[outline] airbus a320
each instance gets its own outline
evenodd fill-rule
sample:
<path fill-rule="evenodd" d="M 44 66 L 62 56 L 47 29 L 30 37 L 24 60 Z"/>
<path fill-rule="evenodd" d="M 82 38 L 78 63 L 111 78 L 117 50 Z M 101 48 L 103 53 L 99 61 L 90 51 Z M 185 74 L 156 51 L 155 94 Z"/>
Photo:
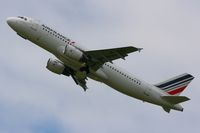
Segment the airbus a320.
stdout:
<path fill-rule="evenodd" d="M 71 76 L 76 84 L 80 86 L 86 91 L 87 87 L 87 77 L 92 79 L 106 84 L 107 85 L 124 94 L 146 102 L 161 106 L 165 111 L 169 113 L 171 109 L 179 111 L 183 111 L 183 107 L 179 104 L 181 103 L 190 100 L 188 97 L 179 95 L 188 85 L 194 78 L 192 75 L 185 73 L 165 81 L 158 84 L 150 84 L 125 71 L 119 67 L 114 64 L 113 65 L 113 61 L 119 59 L 123 59 L 131 53 L 142 50 L 143 49 L 131 46 L 117 48 L 94 50 L 89 50 L 81 46 L 67 37 L 56 31 L 44 24 L 30 17 L 19 16 L 17 17 L 11 17 L 7 18 L 7 22 L 10 27 L 21 37 L 30 41 L 42 48 L 48 51 L 57 57 L 57 59 L 53 59 L 51 58 L 48 60 L 46 68 L 52 72 L 60 75 Z"/>

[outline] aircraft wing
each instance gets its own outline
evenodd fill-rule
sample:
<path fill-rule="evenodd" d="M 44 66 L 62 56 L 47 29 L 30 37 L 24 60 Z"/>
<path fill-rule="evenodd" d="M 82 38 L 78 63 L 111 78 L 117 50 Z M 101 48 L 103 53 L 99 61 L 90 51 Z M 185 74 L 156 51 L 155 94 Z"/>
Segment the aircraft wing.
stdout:
<path fill-rule="evenodd" d="M 128 47 L 114 48 L 110 49 L 94 50 L 90 51 L 86 51 L 84 52 L 85 54 L 89 59 L 90 60 L 86 63 L 93 69 L 96 70 L 100 67 L 105 63 L 107 62 L 111 62 L 112 64 L 112 61 L 120 58 L 125 59 L 126 56 L 128 56 L 128 54 L 136 51 L 141 51 L 142 49 L 143 48 L 138 48 L 130 46 Z"/>

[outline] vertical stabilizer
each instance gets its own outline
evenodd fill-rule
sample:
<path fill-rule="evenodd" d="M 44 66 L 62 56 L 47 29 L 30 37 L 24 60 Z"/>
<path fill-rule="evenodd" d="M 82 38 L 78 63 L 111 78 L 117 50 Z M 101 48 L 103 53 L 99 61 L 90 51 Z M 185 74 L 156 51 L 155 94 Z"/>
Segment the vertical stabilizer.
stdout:
<path fill-rule="evenodd" d="M 182 92 L 184 91 L 184 90 L 188 85 L 194 78 L 192 75 L 186 73 L 181 75 L 180 75 L 170 79 L 161 83 L 155 85 L 155 86 L 168 93 L 169 94 L 174 95 L 178 95 Z"/>

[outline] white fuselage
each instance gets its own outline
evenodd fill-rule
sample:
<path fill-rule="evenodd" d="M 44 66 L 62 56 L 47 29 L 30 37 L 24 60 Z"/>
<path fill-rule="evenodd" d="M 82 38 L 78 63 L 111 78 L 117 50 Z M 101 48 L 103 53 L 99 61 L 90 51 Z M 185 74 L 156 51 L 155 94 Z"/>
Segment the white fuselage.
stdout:
<path fill-rule="evenodd" d="M 161 96 L 163 96 L 170 95 L 165 92 L 159 89 L 153 85 L 149 84 L 126 72 L 112 63 L 107 62 L 101 67 L 96 71 L 91 70 L 89 74 L 88 73 L 88 77 L 93 79 L 104 83 L 118 91 L 123 93 L 129 96 L 151 103 L 158 105 L 167 107 L 172 108 L 176 110 L 182 110 L 182 107 L 179 105 L 172 105 L 166 101 L 161 98 Z M 81 47 L 76 43 L 65 37 L 59 33 L 53 30 L 45 25 L 38 22 L 30 18 L 29 17 L 26 21 L 20 18 L 9 18 L 7 22 L 8 22 L 11 27 L 22 37 L 29 40 L 37 45 L 50 52 L 53 54 L 67 66 L 76 71 L 78 71 L 82 63 L 69 58 L 63 57 L 60 53 L 65 46 L 68 45 L 72 45 L 78 49 L 83 50 L 84 52 L 85 49 Z"/>

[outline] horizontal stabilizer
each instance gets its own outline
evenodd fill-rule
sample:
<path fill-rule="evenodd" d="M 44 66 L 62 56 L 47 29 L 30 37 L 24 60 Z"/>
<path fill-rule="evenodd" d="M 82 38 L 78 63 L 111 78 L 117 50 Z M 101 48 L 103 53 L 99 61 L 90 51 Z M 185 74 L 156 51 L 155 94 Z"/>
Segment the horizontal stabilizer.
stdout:
<path fill-rule="evenodd" d="M 163 107 L 164 111 L 167 111 L 165 112 L 170 113 L 170 110 L 172 109 L 165 107 Z"/>
<path fill-rule="evenodd" d="M 190 100 L 188 97 L 184 96 L 162 96 L 163 99 L 170 103 L 175 104 L 181 103 L 186 101 Z"/>

